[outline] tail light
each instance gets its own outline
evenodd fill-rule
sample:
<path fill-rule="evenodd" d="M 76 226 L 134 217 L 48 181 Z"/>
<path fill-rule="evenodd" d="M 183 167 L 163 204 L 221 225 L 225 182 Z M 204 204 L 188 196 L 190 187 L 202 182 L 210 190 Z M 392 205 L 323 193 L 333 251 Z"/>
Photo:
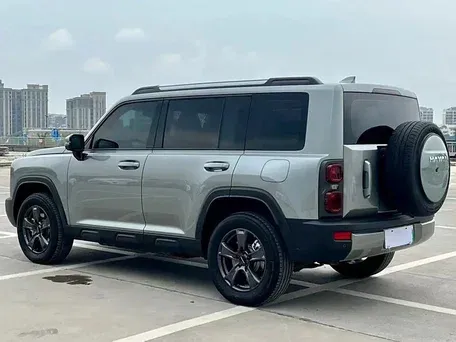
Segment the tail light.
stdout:
<path fill-rule="evenodd" d="M 320 176 L 320 193 L 322 197 L 320 204 L 322 204 L 320 212 L 320 217 L 332 217 L 341 215 L 343 207 L 343 165 L 342 161 L 328 161 L 322 165 Z"/>
<path fill-rule="evenodd" d="M 343 180 L 343 168 L 341 164 L 328 164 L 326 168 L 326 180 L 327 182 L 332 184 L 339 183 Z"/>
<path fill-rule="evenodd" d="M 333 214 L 337 214 L 341 212 L 342 210 L 342 192 L 338 191 L 331 191 L 325 193 L 325 210 L 329 213 Z"/>

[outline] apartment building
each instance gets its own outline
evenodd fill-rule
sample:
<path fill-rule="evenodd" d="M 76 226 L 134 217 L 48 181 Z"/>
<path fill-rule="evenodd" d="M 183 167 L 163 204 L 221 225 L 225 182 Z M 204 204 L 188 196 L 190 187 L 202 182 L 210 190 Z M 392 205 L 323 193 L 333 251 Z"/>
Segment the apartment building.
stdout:
<path fill-rule="evenodd" d="M 0 79 L 0 136 L 21 135 L 24 130 L 38 128 L 44 128 L 47 126 L 48 106 L 48 85 L 28 84 L 26 88 L 22 89 L 6 88 L 4 84 Z"/>
<path fill-rule="evenodd" d="M 422 121 L 429 122 L 434 122 L 434 109 L 432 108 L 424 107 L 420 107 L 420 117 Z"/>
<path fill-rule="evenodd" d="M 70 129 L 79 129 L 88 130 L 106 113 L 106 92 L 92 92 L 87 94 L 83 94 L 77 97 L 66 100 L 67 126 Z"/>

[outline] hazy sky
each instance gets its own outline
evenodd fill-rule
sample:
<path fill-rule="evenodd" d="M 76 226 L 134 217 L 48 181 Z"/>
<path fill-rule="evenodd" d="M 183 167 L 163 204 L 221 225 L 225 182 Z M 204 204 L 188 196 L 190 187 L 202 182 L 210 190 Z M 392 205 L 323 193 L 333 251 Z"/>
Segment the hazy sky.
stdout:
<path fill-rule="evenodd" d="M 65 113 L 65 98 L 92 91 L 107 91 L 109 106 L 119 98 L 144 85 L 292 75 L 311 75 L 319 77 L 323 82 L 336 82 L 348 75 L 356 75 L 358 82 L 389 84 L 410 89 L 418 94 L 420 105 L 434 107 L 437 115 L 436 121 L 441 122 L 442 109 L 456 104 L 456 67 L 455 24 L 456 2 L 452 0 L 280 0 L 232 0 L 228 1 L 206 0 L 108 0 L 0 0 L 0 78 L 7 87 L 22 88 L 28 83 L 49 84 L 49 113 Z"/>

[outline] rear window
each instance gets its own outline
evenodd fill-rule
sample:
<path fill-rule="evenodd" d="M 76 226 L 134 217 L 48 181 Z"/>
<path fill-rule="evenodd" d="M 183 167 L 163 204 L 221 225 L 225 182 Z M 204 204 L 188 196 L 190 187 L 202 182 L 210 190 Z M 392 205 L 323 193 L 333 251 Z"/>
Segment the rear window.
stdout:
<path fill-rule="evenodd" d="M 420 120 L 419 111 L 419 107 L 417 99 L 403 96 L 383 94 L 346 92 L 344 95 L 344 144 L 356 144 L 359 138 L 364 132 L 373 127 L 386 126 L 390 127 L 394 129 L 400 124 L 406 121 Z"/>

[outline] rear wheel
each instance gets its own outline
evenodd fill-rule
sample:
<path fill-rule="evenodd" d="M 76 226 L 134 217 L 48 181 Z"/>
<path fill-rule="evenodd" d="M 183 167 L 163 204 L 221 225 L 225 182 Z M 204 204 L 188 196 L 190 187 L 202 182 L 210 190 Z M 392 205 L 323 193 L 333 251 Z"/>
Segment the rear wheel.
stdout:
<path fill-rule="evenodd" d="M 352 278 L 364 278 L 369 277 L 380 272 L 386 268 L 391 262 L 394 256 L 394 251 L 389 253 L 375 256 L 360 260 L 346 262 L 342 262 L 331 266 L 333 269 L 345 277 Z"/>
<path fill-rule="evenodd" d="M 271 223 L 263 217 L 251 212 L 242 212 L 230 216 L 222 221 L 216 228 L 209 242 L 208 255 L 208 265 L 215 285 L 219 292 L 228 300 L 234 304 L 248 306 L 259 306 L 274 300 L 287 290 L 293 270 L 293 264 L 290 260 L 280 237 Z"/>
<path fill-rule="evenodd" d="M 51 197 L 45 193 L 37 193 L 31 195 L 24 200 L 19 210 L 17 220 L 17 231 L 19 244 L 24 254 L 30 261 L 40 264 L 56 264 L 61 262 L 67 257 L 71 250 L 73 243 L 73 239 L 65 236 L 63 220 L 56 205 Z"/>

